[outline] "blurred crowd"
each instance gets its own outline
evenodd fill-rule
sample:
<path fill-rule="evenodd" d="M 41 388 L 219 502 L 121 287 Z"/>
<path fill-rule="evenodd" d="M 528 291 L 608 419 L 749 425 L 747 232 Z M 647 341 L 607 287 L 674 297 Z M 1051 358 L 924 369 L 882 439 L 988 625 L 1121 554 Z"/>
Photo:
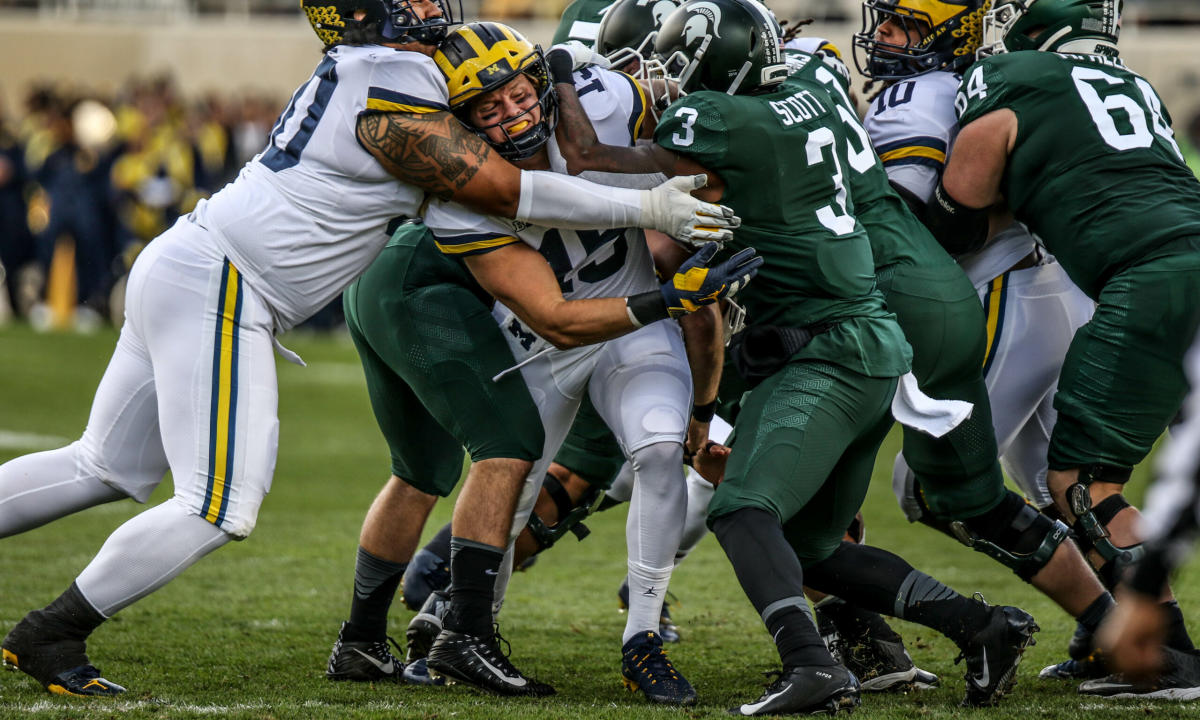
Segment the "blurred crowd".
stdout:
<path fill-rule="evenodd" d="M 5 281 L 0 297 L 0 319 L 25 316 L 37 328 L 72 326 L 87 330 L 121 314 L 122 280 L 138 251 L 173 222 L 233 178 L 244 163 L 263 148 L 282 101 L 253 94 L 182 99 L 168 76 L 133 80 L 109 98 L 85 89 L 48 84 L 30 88 L 20 114 L 0 111 L 0 275 Z"/>
<path fill-rule="evenodd" d="M 141 248 L 204 198 L 232 180 L 244 163 L 262 149 L 283 101 L 252 94 L 182 98 L 168 76 L 132 80 L 112 96 L 49 84 L 33 87 L 27 94 L 22 114 L 9 114 L 0 106 L 0 326 L 15 317 L 27 319 L 36 329 L 74 328 L 87 331 L 108 322 L 121 324 L 124 276 Z M 1200 111 L 1176 120 L 1174 129 L 1190 165 L 1200 176 Z M 340 308 L 334 304 L 308 323 L 317 330 L 341 324 Z"/>

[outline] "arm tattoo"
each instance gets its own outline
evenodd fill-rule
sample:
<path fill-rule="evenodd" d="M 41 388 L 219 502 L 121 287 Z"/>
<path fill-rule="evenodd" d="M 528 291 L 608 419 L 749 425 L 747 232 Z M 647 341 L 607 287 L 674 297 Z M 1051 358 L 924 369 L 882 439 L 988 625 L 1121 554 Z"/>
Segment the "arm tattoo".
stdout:
<path fill-rule="evenodd" d="M 360 116 L 357 125 L 357 136 L 361 144 L 396 178 L 420 188 L 442 199 L 450 199 L 472 179 L 491 153 L 489 146 L 479 137 L 464 130 L 449 112 L 428 113 L 377 113 Z"/>

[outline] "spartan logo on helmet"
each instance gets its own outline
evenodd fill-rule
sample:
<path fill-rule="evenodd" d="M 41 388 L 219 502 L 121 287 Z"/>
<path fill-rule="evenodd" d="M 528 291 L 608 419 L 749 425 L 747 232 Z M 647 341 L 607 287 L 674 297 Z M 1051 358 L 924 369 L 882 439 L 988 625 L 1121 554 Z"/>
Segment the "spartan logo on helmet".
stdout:
<path fill-rule="evenodd" d="M 720 38 L 721 9 L 711 2 L 697 2 L 688 6 L 688 10 L 691 15 L 685 23 L 683 30 L 685 43 L 690 46 L 698 39 L 714 36 Z"/>
<path fill-rule="evenodd" d="M 664 20 L 655 43 L 655 57 L 647 64 L 652 81 L 663 80 L 677 88 L 682 95 L 700 89 L 732 94 L 745 94 L 771 89 L 787 77 L 787 67 L 783 58 L 780 38 L 768 10 L 756 0 L 689 0 Z"/>
<path fill-rule="evenodd" d="M 678 6 L 678 3 L 673 0 L 636 0 L 636 4 L 640 7 L 650 6 L 650 15 L 656 28 L 661 24 L 664 18 Z"/>

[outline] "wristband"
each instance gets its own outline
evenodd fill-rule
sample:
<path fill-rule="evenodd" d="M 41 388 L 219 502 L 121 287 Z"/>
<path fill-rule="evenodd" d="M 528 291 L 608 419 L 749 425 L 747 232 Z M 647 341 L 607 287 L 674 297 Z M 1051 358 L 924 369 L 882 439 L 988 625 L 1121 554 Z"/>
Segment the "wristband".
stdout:
<path fill-rule="evenodd" d="M 626 304 L 627 315 L 635 327 L 640 328 L 651 323 L 670 317 L 666 303 L 660 291 L 655 290 L 626 297 Z"/>
<path fill-rule="evenodd" d="M 717 403 L 716 399 L 708 403 L 694 405 L 691 412 L 691 417 L 698 422 L 703 423 L 710 423 L 715 415 L 715 411 Z"/>
<path fill-rule="evenodd" d="M 573 76 L 574 60 L 569 51 L 561 49 L 554 49 L 546 54 L 545 59 L 554 83 L 574 84 Z"/>

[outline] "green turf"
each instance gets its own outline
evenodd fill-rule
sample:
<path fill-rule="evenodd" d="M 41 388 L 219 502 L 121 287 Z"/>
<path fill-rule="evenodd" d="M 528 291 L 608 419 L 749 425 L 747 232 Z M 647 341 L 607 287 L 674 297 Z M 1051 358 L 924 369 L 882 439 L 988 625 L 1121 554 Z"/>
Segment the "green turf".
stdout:
<path fill-rule="evenodd" d="M 543 701 L 495 700 L 458 686 L 446 689 L 328 683 L 323 676 L 327 654 L 347 609 L 358 530 L 367 505 L 388 475 L 388 452 L 373 423 L 356 358 L 349 340 L 293 334 L 285 342 L 308 360 L 307 370 L 279 361 L 281 431 L 279 461 L 273 487 L 250 539 L 225 547 L 152 596 L 130 607 L 96 632 L 90 644 L 93 662 L 131 691 L 118 701 L 51 697 L 22 673 L 0 675 L 0 718 L 583 718 L 720 717 L 727 706 L 757 696 L 776 660 L 771 644 L 715 542 L 708 537 L 675 575 L 676 616 L 685 639 L 670 654 L 700 692 L 701 704 L 689 710 L 651 708 L 619 687 L 618 672 L 622 616 L 616 610 L 615 591 L 624 574 L 623 513 L 618 509 L 592 518 L 593 535 L 581 544 L 569 537 L 513 582 L 502 620 L 517 666 L 558 687 L 557 697 Z M 1062 658 L 1073 623 L 1047 601 L 997 565 L 943 537 L 904 522 L 892 497 L 888 480 L 897 437 L 886 443 L 865 511 L 870 542 L 900 551 L 912 563 L 965 593 L 980 591 L 992 602 L 1020 604 L 1036 616 L 1043 629 L 1021 669 L 1018 688 L 998 710 L 958 709 L 964 682 L 951 643 L 917 626 L 896 623 L 918 664 L 943 676 L 943 688 L 915 696 L 866 696 L 860 715 L 874 718 L 1013 717 L 1200 717 L 1200 706 L 1082 699 L 1073 686 L 1037 680 L 1037 669 Z M 76 438 L 84 426 L 92 394 L 109 357 L 116 336 L 36 335 L 20 326 L 0 331 L 0 460 Z M 127 500 L 84 512 L 0 544 L 0 625 L 5 631 L 27 611 L 52 600 L 88 562 L 110 531 L 141 508 Z M 1194 631 L 1200 574 L 1194 564 L 1179 586 Z M 392 615 L 392 631 L 400 639 L 410 614 L 398 606 Z M 449 504 L 438 506 L 427 536 L 448 518 Z M 169 479 L 150 502 L 168 497 Z"/>

